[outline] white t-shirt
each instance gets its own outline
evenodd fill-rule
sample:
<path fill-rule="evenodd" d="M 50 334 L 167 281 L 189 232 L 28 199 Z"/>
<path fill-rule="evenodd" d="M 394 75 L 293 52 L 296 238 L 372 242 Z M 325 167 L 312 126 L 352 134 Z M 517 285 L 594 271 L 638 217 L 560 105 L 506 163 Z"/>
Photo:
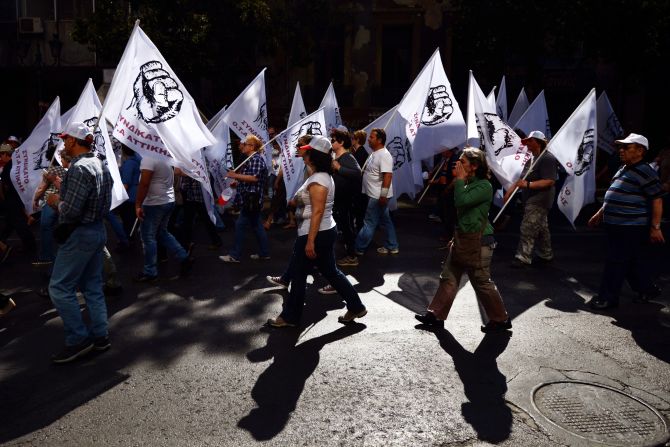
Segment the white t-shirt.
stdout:
<path fill-rule="evenodd" d="M 175 201 L 174 187 L 174 179 L 173 168 L 167 163 L 147 157 L 143 157 L 140 164 L 140 170 L 147 170 L 153 172 L 147 195 L 142 205 L 156 206 L 170 203 Z"/>
<path fill-rule="evenodd" d="M 379 199 L 383 180 L 383 173 L 393 173 L 393 156 L 384 146 L 383 148 L 372 152 L 369 156 L 364 166 L 362 182 L 362 192 L 372 199 Z M 387 197 L 390 198 L 393 196 L 393 187 L 391 183 Z"/>
<path fill-rule="evenodd" d="M 328 190 L 324 212 L 319 231 L 329 230 L 336 225 L 332 215 L 335 193 L 335 185 L 333 180 L 329 173 L 321 172 L 310 175 L 298 190 L 294 196 L 296 203 L 296 210 L 295 215 L 298 225 L 298 236 L 308 235 L 311 222 L 312 210 L 310 196 L 308 189 L 310 184 L 317 183 L 327 188 Z"/>

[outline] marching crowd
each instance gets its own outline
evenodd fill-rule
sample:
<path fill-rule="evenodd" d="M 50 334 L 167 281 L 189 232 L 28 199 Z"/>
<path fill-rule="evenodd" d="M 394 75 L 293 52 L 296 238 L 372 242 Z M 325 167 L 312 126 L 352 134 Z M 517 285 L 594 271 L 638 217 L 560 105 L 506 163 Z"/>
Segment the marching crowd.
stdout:
<path fill-rule="evenodd" d="M 107 242 L 105 219 L 117 236 L 119 250 L 126 250 L 136 232 L 140 235 L 144 254 L 143 268 L 134 280 L 145 283 L 158 281 L 158 262 L 170 253 L 179 263 L 179 278 L 188 276 L 193 266 L 193 224 L 198 216 L 214 249 L 222 247 L 216 224 L 210 220 L 199 183 L 177 168 L 122 147 L 121 179 L 130 199 L 110 213 L 112 179 L 105 162 L 94 155 L 92 130 L 85 123 L 71 122 L 59 136 L 65 145 L 59 157 L 63 164 L 54 163 L 55 146 L 47 156 L 52 161 L 34 198 L 35 214 L 28 216 L 11 180 L 12 154 L 20 142 L 12 136 L 0 145 L 0 207 L 5 225 L 0 234 L 0 261 L 5 262 L 13 249 L 6 240 L 15 231 L 21 240 L 23 250 L 34 257 L 34 265 L 47 267 L 50 282 L 39 293 L 50 298 L 62 319 L 65 332 L 65 348 L 51 359 L 56 363 L 68 363 L 92 350 L 103 351 L 110 347 L 105 296 L 121 293 L 121 286 Z M 329 283 L 318 291 L 323 294 L 338 293 L 347 304 L 347 312 L 338 318 L 343 324 L 365 316 L 367 311 L 354 287 L 340 269 L 358 266 L 379 227 L 384 231 L 384 243 L 376 251 L 381 255 L 399 255 L 400 247 L 388 203 L 393 197 L 393 156 L 386 147 L 385 129 L 352 132 L 340 125 L 327 136 L 303 135 L 294 149 L 305 165 L 304 181 L 294 196 L 287 199 L 281 171 L 265 165 L 262 141 L 251 134 L 241 141 L 238 149 L 249 160 L 228 175 L 236 189 L 234 205 L 236 213 L 234 244 L 220 260 L 226 263 L 242 263 L 245 256 L 243 243 L 248 229 L 255 235 L 258 248 L 249 258 L 266 261 L 271 255 L 266 231 L 275 223 L 297 228 L 297 235 L 284 272 L 266 279 L 277 287 L 289 289 L 281 314 L 268 320 L 268 325 L 279 328 L 299 326 L 305 298 L 306 277 L 316 268 Z M 467 274 L 488 319 L 482 332 L 503 332 L 513 328 L 502 298 L 491 277 L 491 260 L 496 244 L 490 214 L 494 193 L 485 152 L 472 147 L 445 149 L 435 177 L 441 188 L 437 211 L 444 223 L 448 253 L 439 277 L 441 282 L 425 313 L 414 316 L 424 325 L 442 328 L 458 291 L 462 274 Z M 663 203 L 670 188 L 670 158 L 666 155 L 653 167 L 646 159 L 650 144 L 645 137 L 634 133 L 615 141 L 621 164 L 605 194 L 602 206 L 588 222 L 589 226 L 604 225 L 607 233 L 607 257 L 598 294 L 589 303 L 595 310 L 617 307 L 624 278 L 643 301 L 661 294 L 649 272 L 647 255 L 650 245 L 665 242 L 661 227 Z M 504 195 L 506 203 L 519 191 L 524 206 L 518 247 L 512 266 L 523 269 L 532 263 L 550 263 L 554 257 L 547 215 L 554 202 L 559 167 L 555 158 L 546 150 L 547 140 L 542 132 L 534 131 L 521 140 L 532 154 L 519 180 Z M 11 297 L 0 294 L 0 317 L 7 314 L 17 305 Z M 82 319 L 77 294 L 82 294 L 91 320 L 88 327 Z M 178 195 L 183 201 L 180 226 L 175 228 L 175 208 Z M 29 226 L 39 217 L 39 246 Z M 263 218 L 263 207 L 268 191 L 272 201 L 267 216 Z M 336 260 L 336 241 L 342 242 L 345 256 Z"/>

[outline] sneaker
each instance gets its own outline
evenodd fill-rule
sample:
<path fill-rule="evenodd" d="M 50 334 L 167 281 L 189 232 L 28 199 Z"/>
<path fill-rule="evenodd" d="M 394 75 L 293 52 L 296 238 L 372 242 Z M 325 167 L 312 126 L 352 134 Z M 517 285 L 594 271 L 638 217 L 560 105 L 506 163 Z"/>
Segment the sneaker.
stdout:
<path fill-rule="evenodd" d="M 16 307 L 16 305 L 13 299 L 11 298 L 10 297 L 4 307 L 0 308 L 0 316 L 3 316 L 7 314 L 11 311 Z"/>
<path fill-rule="evenodd" d="M 281 318 L 280 316 L 275 319 L 269 319 L 267 320 L 267 324 L 272 327 L 278 328 L 291 327 L 296 327 L 296 324 L 285 321 L 282 317 Z"/>
<path fill-rule="evenodd" d="M 433 312 L 426 312 L 423 314 L 416 314 L 415 317 L 416 320 L 425 325 L 444 328 L 444 320 L 438 320 Z"/>
<path fill-rule="evenodd" d="M 181 261 L 180 266 L 179 277 L 185 277 L 189 275 L 192 269 L 194 263 L 194 259 L 189 255 L 187 258 Z"/>
<path fill-rule="evenodd" d="M 148 275 L 144 273 L 141 273 L 133 279 L 136 282 L 154 282 L 158 280 L 158 275 Z"/>
<path fill-rule="evenodd" d="M 338 317 L 338 322 L 343 323 L 348 323 L 354 321 L 355 318 L 361 318 L 368 314 L 367 309 L 363 308 L 363 310 L 356 312 L 347 311 L 343 316 Z"/>
<path fill-rule="evenodd" d="M 90 352 L 94 348 L 94 344 L 91 340 L 87 339 L 81 343 L 77 345 L 71 346 L 67 346 L 59 353 L 53 356 L 52 357 L 52 362 L 60 364 L 71 362 L 84 355 Z"/>
<path fill-rule="evenodd" d="M 380 247 L 377 249 L 377 253 L 384 255 L 392 254 L 394 255 L 399 253 L 399 249 L 397 248 L 391 249 L 384 247 Z"/>
<path fill-rule="evenodd" d="M 588 304 L 592 309 L 599 310 L 604 310 L 612 308 L 616 308 L 618 306 L 618 302 L 614 302 L 602 299 L 597 295 L 595 295 Z"/>
<path fill-rule="evenodd" d="M 357 266 L 359 265 L 359 261 L 357 257 L 355 256 L 348 256 L 337 260 L 337 262 L 336 262 L 338 266 Z"/>
<path fill-rule="evenodd" d="M 318 289 L 318 293 L 325 295 L 337 294 L 338 293 L 337 290 L 331 285 L 329 284 L 325 286 Z"/>
<path fill-rule="evenodd" d="M 269 260 L 271 259 L 270 256 L 262 256 L 258 254 L 251 254 L 250 257 L 250 259 L 255 260 Z"/>
<path fill-rule="evenodd" d="M 288 284 L 283 281 L 282 282 L 281 276 L 275 276 L 277 277 L 270 276 L 266 276 L 266 280 L 272 284 L 281 288 L 286 289 L 288 288 Z"/>
<path fill-rule="evenodd" d="M 481 326 L 481 331 L 485 333 L 491 333 L 502 332 L 507 331 L 512 329 L 511 319 L 510 321 L 509 317 L 507 320 L 500 322 L 493 321 L 489 321 L 485 326 Z"/>
<path fill-rule="evenodd" d="M 100 352 L 108 350 L 111 346 L 111 344 L 108 336 L 102 336 L 100 337 L 96 337 L 93 342 L 93 350 Z"/>
<path fill-rule="evenodd" d="M 7 247 L 0 255 L 0 263 L 4 263 L 6 259 L 7 259 L 13 248 L 13 247 L 10 246 L 8 244 Z"/>
<path fill-rule="evenodd" d="M 224 262 L 229 263 L 239 263 L 241 262 L 237 259 L 229 255 L 222 255 L 224 256 L 219 256 L 219 259 Z"/>

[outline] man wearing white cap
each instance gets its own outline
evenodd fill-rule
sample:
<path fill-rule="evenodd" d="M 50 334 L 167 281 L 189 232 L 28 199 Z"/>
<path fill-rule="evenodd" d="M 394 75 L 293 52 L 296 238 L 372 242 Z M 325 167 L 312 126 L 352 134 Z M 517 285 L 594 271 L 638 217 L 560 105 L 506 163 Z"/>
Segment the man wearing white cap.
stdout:
<path fill-rule="evenodd" d="M 547 142 L 545 135 L 540 131 L 531 131 L 528 137 L 520 140 L 525 144 L 534 157 L 527 161 L 522 172 L 522 178 L 517 181 L 515 187 L 521 190 L 524 207 L 524 213 L 520 228 L 520 241 L 512 265 L 514 267 L 523 267 L 532 264 L 534 250 L 541 262 L 550 262 L 553 258 L 553 254 L 547 216 L 553 205 L 555 196 L 555 182 L 557 178 L 557 159 L 549 152 L 544 153 L 526 177 L 526 174 L 534 162 L 546 148 Z M 510 188 L 506 193 L 504 200 L 506 202 L 515 188 Z"/>
<path fill-rule="evenodd" d="M 627 138 L 615 141 L 623 165 L 615 175 L 611 184 L 605 195 L 603 205 L 589 221 L 589 226 L 596 226 L 604 222 L 607 233 L 607 247 L 606 262 L 598 295 L 594 296 L 590 303 L 593 309 L 604 309 L 616 307 L 619 301 L 619 294 L 624 278 L 628 281 L 632 289 L 638 293 L 640 300 L 645 301 L 660 295 L 661 291 L 653 284 L 647 263 L 649 243 L 665 243 L 660 224 L 663 210 L 662 198 L 665 194 L 655 170 L 643 160 L 648 148 L 648 139 L 642 135 L 631 133 Z"/>
<path fill-rule="evenodd" d="M 72 158 L 70 166 L 62 182 L 59 194 L 53 194 L 48 197 L 47 204 L 59 212 L 58 226 L 54 232 L 55 237 L 61 244 L 57 253 L 49 286 L 49 294 L 63 321 L 65 333 L 65 348 L 51 360 L 56 363 L 67 363 L 93 350 L 103 351 L 109 348 L 107 311 L 103 289 L 103 250 L 106 240 L 106 234 L 102 219 L 109 212 L 111 201 L 112 178 L 105 164 L 90 150 L 93 142 L 93 133 L 83 122 L 71 122 L 60 136 L 64 143 L 64 153 Z M 78 287 L 83 293 L 91 322 L 90 329 L 84 324 L 76 294 Z"/>

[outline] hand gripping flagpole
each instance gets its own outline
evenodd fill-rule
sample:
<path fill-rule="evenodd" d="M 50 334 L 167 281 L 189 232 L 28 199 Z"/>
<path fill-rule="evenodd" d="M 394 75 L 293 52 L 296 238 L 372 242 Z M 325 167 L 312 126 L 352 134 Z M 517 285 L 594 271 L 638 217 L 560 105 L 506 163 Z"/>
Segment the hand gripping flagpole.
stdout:
<path fill-rule="evenodd" d="M 245 164 L 255 155 L 258 153 L 264 153 L 266 146 L 276 140 L 281 133 L 280 133 L 266 143 L 261 146 L 257 152 L 255 152 L 249 156 L 236 167 L 232 171 L 235 172 Z"/>
<path fill-rule="evenodd" d="M 493 220 L 493 223 L 497 223 L 496 222 L 506 208 L 508 204 L 512 201 L 512 199 L 518 190 L 518 186 L 515 185 L 514 189 L 508 200 L 504 203 L 502 207 L 496 216 Z M 534 167 L 542 157 L 548 150 L 547 146 L 534 160 L 530 167 L 526 173 L 520 180 L 526 180 L 527 176 L 531 173 Z"/>

